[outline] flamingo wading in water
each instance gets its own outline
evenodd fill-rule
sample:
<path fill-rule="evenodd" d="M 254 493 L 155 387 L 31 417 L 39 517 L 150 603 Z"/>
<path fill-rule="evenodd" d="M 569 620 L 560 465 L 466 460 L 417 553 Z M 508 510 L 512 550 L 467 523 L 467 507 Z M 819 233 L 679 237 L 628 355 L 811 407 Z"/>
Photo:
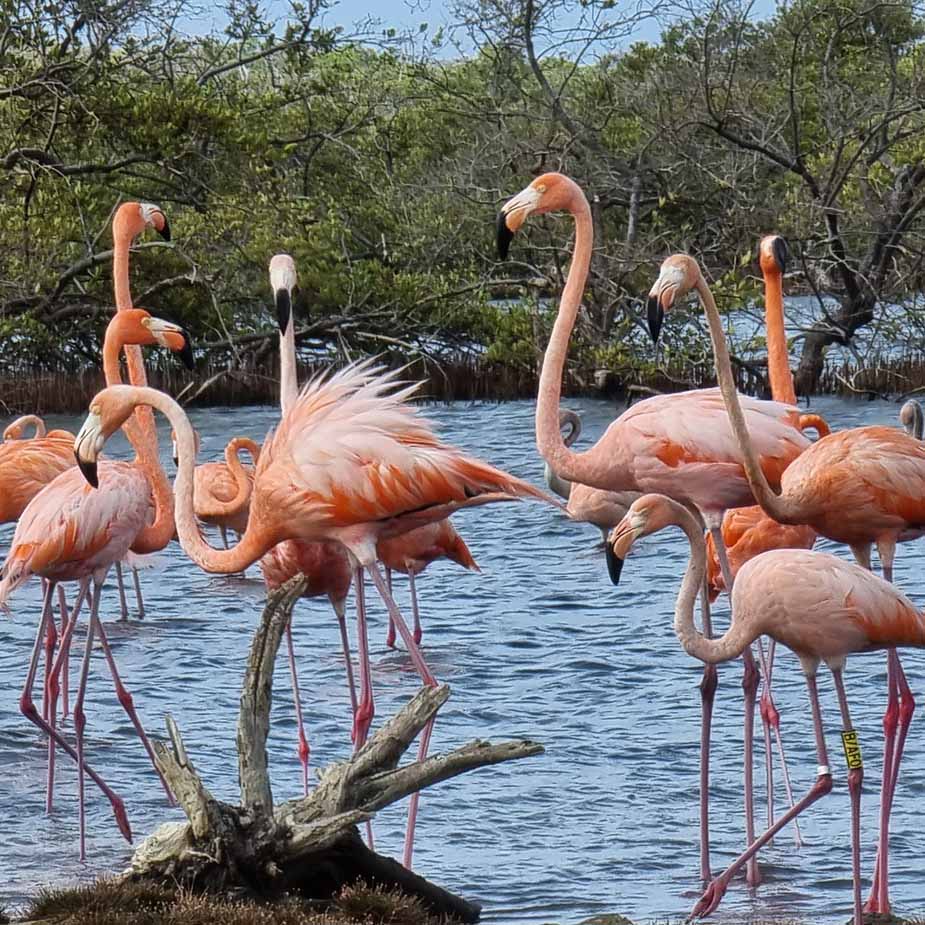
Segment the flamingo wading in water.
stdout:
<path fill-rule="evenodd" d="M 709 323 L 719 384 L 756 500 L 769 515 L 782 524 L 807 524 L 828 539 L 849 545 L 859 565 L 869 569 L 871 544 L 878 545 L 884 578 L 890 582 L 896 542 L 918 536 L 925 521 L 925 444 L 890 426 L 865 426 L 832 433 L 818 440 L 783 473 L 778 487 L 768 484 L 736 387 L 718 309 L 697 263 L 689 255 L 680 254 L 667 258 L 649 297 L 649 315 L 658 329 L 663 313 L 691 290 L 696 291 Z M 904 745 L 915 704 L 896 651 L 887 646 L 888 701 L 883 721 L 885 740 L 878 849 L 872 887 L 864 908 L 865 912 L 889 913 L 888 877 L 889 818 Z"/>
<path fill-rule="evenodd" d="M 560 173 L 548 173 L 538 177 L 503 206 L 497 219 L 497 238 L 500 257 L 505 257 L 514 234 L 530 215 L 566 210 L 575 220 L 575 240 L 573 256 L 540 376 L 536 414 L 536 435 L 539 452 L 559 478 L 608 491 L 662 492 L 696 509 L 715 539 L 725 573 L 729 574 L 720 528 L 725 510 L 755 503 L 720 392 L 712 388 L 646 398 L 623 413 L 591 448 L 578 454 L 565 446 L 559 427 L 559 400 L 570 335 L 576 321 L 590 264 L 593 231 L 590 206 L 578 184 Z M 800 428 L 808 422 L 796 407 L 779 403 L 745 399 L 746 409 L 759 446 L 760 464 L 771 482 L 778 485 L 783 470 L 811 444 Z M 707 665 L 700 689 L 703 703 L 701 769 L 701 874 L 706 881 L 710 878 L 708 821 L 707 816 L 710 724 L 716 684 L 715 667 Z M 742 653 L 745 664 L 745 817 L 747 842 L 754 837 L 752 773 L 752 750 L 754 710 L 759 675 L 749 648 Z M 751 883 L 760 882 L 757 866 L 750 861 L 748 875 Z M 704 608 L 705 631 L 710 634 L 708 608 Z"/>

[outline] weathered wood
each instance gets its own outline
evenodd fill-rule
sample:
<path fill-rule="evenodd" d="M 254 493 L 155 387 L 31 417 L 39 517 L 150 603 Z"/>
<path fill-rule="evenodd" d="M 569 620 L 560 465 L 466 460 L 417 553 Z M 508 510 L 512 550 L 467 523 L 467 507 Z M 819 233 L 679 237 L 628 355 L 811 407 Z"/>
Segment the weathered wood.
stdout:
<path fill-rule="evenodd" d="M 272 813 L 273 801 L 268 769 L 266 742 L 269 730 L 273 671 L 280 644 L 295 602 L 305 590 L 307 580 L 299 574 L 279 588 L 269 592 L 262 619 L 252 642 L 241 695 L 237 736 L 240 793 L 242 806 L 250 811 L 260 811 L 268 815 Z"/>

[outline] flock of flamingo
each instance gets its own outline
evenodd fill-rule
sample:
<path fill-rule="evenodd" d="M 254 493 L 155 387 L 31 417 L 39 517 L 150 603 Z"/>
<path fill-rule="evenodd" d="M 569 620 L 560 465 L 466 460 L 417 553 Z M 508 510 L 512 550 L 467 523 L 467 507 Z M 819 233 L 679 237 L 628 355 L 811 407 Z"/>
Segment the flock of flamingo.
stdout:
<path fill-rule="evenodd" d="M 784 332 L 782 285 L 788 249 L 779 235 L 762 239 L 771 402 L 738 395 L 717 307 L 696 261 L 683 254 L 667 258 L 648 297 L 649 332 L 658 340 L 664 315 L 692 290 L 699 298 L 709 323 L 719 387 L 647 398 L 626 410 L 591 448 L 575 452 L 581 421 L 559 405 L 569 340 L 579 312 L 592 250 L 592 219 L 581 187 L 560 173 L 540 175 L 502 207 L 496 227 L 501 258 L 529 215 L 568 211 L 575 221 L 574 252 L 540 375 L 535 433 L 550 490 L 563 497 L 568 516 L 601 528 L 611 580 L 620 582 L 624 559 L 637 538 L 679 526 L 690 542 L 690 560 L 678 595 L 674 624 L 681 647 L 703 663 L 700 787 L 700 874 L 707 887 L 691 913 L 699 917 L 716 910 L 734 875 L 744 866 L 749 885 L 761 882 L 755 855 L 778 831 L 834 787 L 817 688 L 819 663 L 829 666 L 838 698 L 851 808 L 854 924 L 861 925 L 865 913 L 889 913 L 889 819 L 914 704 L 897 649 L 925 646 L 925 616 L 891 583 L 895 544 L 925 533 L 925 458 L 921 409 L 913 402 L 902 408 L 903 429 L 872 425 L 831 433 L 824 420 L 797 409 Z M 17 522 L 0 578 L 0 607 L 33 575 L 44 582 L 43 606 L 19 706 L 48 739 L 47 812 L 53 809 L 56 753 L 61 750 L 77 762 L 80 854 L 85 857 L 85 776 L 107 797 L 122 835 L 132 840 L 124 802 L 84 759 L 85 697 L 93 647 L 98 639 L 120 700 L 153 762 L 151 746 L 116 666 L 99 613 L 104 579 L 116 567 L 123 619 L 127 611 L 121 567 L 134 569 L 176 537 L 191 560 L 209 573 L 238 573 L 258 561 L 268 589 L 304 574 L 307 597 L 328 596 L 338 620 L 351 699 L 353 748 L 362 748 L 375 715 L 363 583 L 369 578 L 389 613 L 389 646 L 398 632 L 424 685 L 436 684 L 423 654 L 415 577 L 438 557 L 477 570 L 472 554 L 447 518 L 462 508 L 527 498 L 562 507 L 551 495 L 443 442 L 411 401 L 420 387 L 367 359 L 297 384 L 293 298 L 298 282 L 292 257 L 278 253 L 268 267 L 280 328 L 280 420 L 261 446 L 239 437 L 228 443 L 224 463 L 196 464 L 198 438 L 182 408 L 168 394 L 148 387 L 141 347 L 166 346 L 192 366 L 192 346 L 184 330 L 132 305 L 128 258 L 134 239 L 149 227 L 169 238 L 167 218 L 158 207 L 134 202 L 121 205 L 113 218 L 114 315 L 106 331 L 102 356 L 106 387 L 95 396 L 79 434 L 45 430 L 41 420 L 31 415 L 7 427 L 0 449 L 0 522 Z M 743 661 L 746 848 L 717 877 L 711 872 L 708 807 L 711 724 L 718 662 Z M 887 706 L 877 855 L 869 895 L 861 898 L 860 817 L 863 765 L 842 676 L 848 655 L 878 649 L 887 650 Z M 806 796 L 794 801 L 770 684 L 777 643 L 794 651 L 806 676 L 819 770 Z M 763 834 L 755 833 L 752 750 L 756 704 L 764 727 L 769 821 Z M 302 720 L 292 629 L 287 632 L 304 792 L 308 792 L 310 751 Z M 177 474 L 173 487 L 161 465 L 153 409 L 165 414 L 173 429 Z M 89 600 L 89 619 L 73 704 L 69 703 L 69 653 L 79 614 Z M 414 621 L 411 629 L 391 594 L 391 570 L 409 575 Z M 101 458 L 106 441 L 121 427 L 135 451 L 132 463 Z M 709 604 L 722 592 L 731 594 L 731 625 L 714 639 Z M 778 749 L 789 806 L 777 816 L 773 806 L 772 736 Z M 850 546 L 858 565 L 811 549 L 818 535 Z M 357 693 L 346 619 L 346 599 L 353 584 L 356 604 Z M 403 861 L 411 866 L 417 796 L 410 803 Z M 199 524 L 219 527 L 224 549 L 209 546 Z M 41 713 L 32 694 L 45 655 Z M 58 700 L 63 718 L 72 713 L 73 745 L 59 726 Z M 877 544 L 883 579 L 871 572 L 871 545 Z M 428 754 L 432 723 L 421 734 L 419 756 Z M 78 585 L 70 606 L 61 585 Z M 695 626 L 694 606 L 700 595 L 702 627 Z M 242 448 L 253 458 L 251 467 L 238 461 Z M 123 352 L 129 384 L 122 384 Z"/>

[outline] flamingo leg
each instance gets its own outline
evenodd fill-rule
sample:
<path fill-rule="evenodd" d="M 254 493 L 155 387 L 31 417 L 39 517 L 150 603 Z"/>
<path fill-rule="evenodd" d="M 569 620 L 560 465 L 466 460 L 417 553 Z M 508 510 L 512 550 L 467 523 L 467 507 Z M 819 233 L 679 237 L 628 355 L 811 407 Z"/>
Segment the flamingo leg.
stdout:
<path fill-rule="evenodd" d="M 754 781 L 754 715 L 760 676 L 750 646 L 747 646 L 742 655 L 744 670 L 742 682 L 744 707 L 744 788 L 746 844 L 751 845 L 755 840 L 753 779 Z M 722 534 L 721 523 L 709 527 L 717 553 L 727 592 L 731 601 L 734 582 Z M 754 851 L 746 858 L 747 884 L 753 887 L 761 884 L 761 877 Z"/>
<path fill-rule="evenodd" d="M 360 675 L 360 699 L 358 707 L 354 711 L 354 721 L 352 733 L 355 754 L 365 744 L 369 728 L 375 713 L 368 645 L 368 635 L 365 605 L 365 587 L 362 567 L 357 567 L 355 574 L 358 658 Z M 371 821 L 366 821 L 367 844 L 372 850 L 374 846 L 374 837 Z"/>
<path fill-rule="evenodd" d="M 56 676 L 63 676 L 62 718 L 66 718 L 69 714 L 68 696 L 70 650 L 73 634 L 77 624 L 81 608 L 89 591 L 89 579 L 84 579 L 79 586 L 79 591 L 60 642 L 59 651 L 54 663 L 53 672 Z"/>
<path fill-rule="evenodd" d="M 91 615 L 91 620 L 95 620 L 95 632 L 98 636 L 102 650 L 111 674 L 118 699 L 133 725 L 161 782 L 169 803 L 174 806 L 175 801 L 168 785 L 157 764 L 153 749 L 135 709 L 132 695 L 124 685 L 119 674 L 116 664 L 106 633 L 97 613 Z"/>
<path fill-rule="evenodd" d="M 408 571 L 412 607 L 413 625 L 413 637 L 417 645 L 420 645 L 422 638 L 422 631 L 416 587 L 415 575 L 413 570 Z"/>
<path fill-rule="evenodd" d="M 46 624 L 45 655 L 45 674 L 43 688 L 43 718 L 53 730 L 56 729 L 57 680 L 53 670 L 53 661 L 54 651 L 58 636 L 57 629 L 52 612 L 52 600 L 56 583 L 43 579 L 43 611 L 48 610 L 44 617 Z M 55 770 L 56 749 L 54 736 L 48 736 L 48 743 L 46 805 L 46 814 L 51 814 L 53 807 L 52 793 Z"/>
<path fill-rule="evenodd" d="M 863 766 L 859 751 L 856 758 L 848 758 L 848 783 L 851 805 L 852 870 L 854 905 L 854 925 L 863 925 L 863 916 L 861 902 L 860 859 L 860 805 L 863 780 Z M 832 671 L 839 702 L 844 733 L 853 735 L 853 730 L 847 698 L 844 687 L 842 669 L 833 669 Z"/>
<path fill-rule="evenodd" d="M 347 629 L 344 601 L 331 599 L 331 603 L 335 611 L 339 626 L 342 647 L 345 663 L 345 667 L 351 705 L 351 715 L 355 717 L 357 710 L 357 697 L 350 646 Z"/>
<path fill-rule="evenodd" d="M 712 714 L 718 680 L 716 665 L 705 664 L 700 687 L 702 721 L 701 726 L 700 788 L 700 858 L 701 878 L 704 884 L 709 883 L 712 878 L 710 863 L 709 812 L 710 755 Z M 702 620 L 703 633 L 706 638 L 712 638 L 712 630 L 708 590 L 705 582 L 701 594 Z"/>
<path fill-rule="evenodd" d="M 373 562 L 366 567 L 381 597 L 393 618 L 414 665 L 420 676 L 424 685 L 434 687 L 437 683 L 421 653 L 414 638 L 389 591 L 377 564 Z M 410 797 L 408 821 L 404 851 L 403 864 L 410 869 L 413 852 L 413 843 L 419 797 L 417 792 Z M 430 719 L 422 731 L 418 756 L 419 761 L 426 758 L 435 717 Z"/>
<path fill-rule="evenodd" d="M 741 854 L 732 863 L 724 872 L 713 880 L 693 909 L 690 918 L 702 917 L 712 913 L 719 905 L 734 874 L 787 824 L 794 818 L 832 790 L 832 778 L 825 743 L 815 676 L 806 676 L 813 716 L 818 764 L 818 772 L 815 782 L 807 794 L 784 814 Z"/>
<path fill-rule="evenodd" d="M 220 525 L 219 530 L 223 545 L 225 550 L 229 549 L 229 545 L 228 540 L 227 531 L 225 527 Z"/>
<path fill-rule="evenodd" d="M 38 667 L 48 610 L 43 608 L 43 613 L 38 630 L 27 675 L 20 698 L 20 710 L 26 718 L 54 740 L 74 761 L 79 761 L 78 754 L 56 728 L 54 729 L 40 717 L 32 698 L 32 692 Z M 133 839 L 123 802 L 89 765 L 84 763 L 82 767 L 107 798 L 111 805 L 120 831 L 129 843 Z M 76 606 L 67 629 L 71 633 L 75 619 Z M 53 671 L 58 670 L 56 661 Z M 60 650 L 58 660 L 63 656 Z"/>
<path fill-rule="evenodd" d="M 146 615 L 144 603 L 141 588 L 139 570 L 133 567 L 132 572 L 133 582 L 135 593 L 139 619 L 144 619 Z"/>
<path fill-rule="evenodd" d="M 310 749 L 304 729 L 299 686 L 291 628 L 291 617 L 286 626 L 286 635 L 296 717 L 298 737 L 298 754 L 302 769 L 303 795 L 308 796 L 308 772 Z"/>
<path fill-rule="evenodd" d="M 115 564 L 116 580 L 119 594 L 120 604 L 120 621 L 128 621 L 128 608 L 124 585 L 123 572 L 121 562 L 117 561 Z"/>
<path fill-rule="evenodd" d="M 70 617 L 66 600 L 64 589 L 61 585 L 58 585 L 58 602 L 61 621 L 61 641 L 62 645 Z M 63 677 L 61 687 L 62 709 L 62 716 L 67 717 L 69 710 L 68 672 L 65 670 Z"/>
<path fill-rule="evenodd" d="M 386 641 L 386 646 L 390 648 L 396 648 L 396 633 L 394 621 L 390 613 L 388 619 L 388 625 Z M 391 594 L 393 588 L 392 577 L 392 569 L 387 567 L 385 571 L 388 588 Z"/>

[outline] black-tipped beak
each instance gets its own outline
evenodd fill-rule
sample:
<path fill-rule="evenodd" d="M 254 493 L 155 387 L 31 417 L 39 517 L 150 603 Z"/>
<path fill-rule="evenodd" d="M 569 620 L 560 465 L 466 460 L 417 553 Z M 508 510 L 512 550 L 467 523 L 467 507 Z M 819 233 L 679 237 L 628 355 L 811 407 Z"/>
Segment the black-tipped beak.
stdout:
<path fill-rule="evenodd" d="M 195 361 L 194 357 L 191 337 L 185 328 L 180 328 L 184 342 L 184 346 L 179 352 L 180 359 L 186 368 L 191 371 L 195 369 Z"/>
<path fill-rule="evenodd" d="M 79 455 L 75 452 L 77 464 L 86 481 L 95 489 L 99 488 L 98 476 L 97 461 L 90 462 L 82 460 Z"/>
<path fill-rule="evenodd" d="M 508 227 L 506 221 L 506 213 L 502 211 L 498 213 L 496 227 L 496 242 L 499 259 L 506 260 L 508 256 L 509 248 L 511 242 L 513 238 L 514 234 Z"/>
<path fill-rule="evenodd" d="M 605 540 L 605 554 L 609 576 L 613 585 L 619 586 L 622 570 L 625 560 L 618 557 L 615 553 L 611 543 Z"/>
<path fill-rule="evenodd" d="M 171 232 L 169 224 L 167 219 L 165 215 L 162 228 L 158 229 L 158 233 L 165 241 L 170 242 L 171 240 Z"/>
<path fill-rule="evenodd" d="M 780 236 L 776 236 L 772 243 L 772 249 L 775 259 L 782 274 L 786 272 L 786 268 L 790 257 L 789 248 L 784 238 Z"/>
<path fill-rule="evenodd" d="M 648 329 L 653 342 L 657 345 L 664 318 L 664 311 L 657 296 L 650 295 L 647 304 L 647 315 Z"/>
<path fill-rule="evenodd" d="M 282 288 L 275 291 L 275 300 L 280 331 L 284 335 L 292 318 L 291 294 L 288 289 Z"/>

